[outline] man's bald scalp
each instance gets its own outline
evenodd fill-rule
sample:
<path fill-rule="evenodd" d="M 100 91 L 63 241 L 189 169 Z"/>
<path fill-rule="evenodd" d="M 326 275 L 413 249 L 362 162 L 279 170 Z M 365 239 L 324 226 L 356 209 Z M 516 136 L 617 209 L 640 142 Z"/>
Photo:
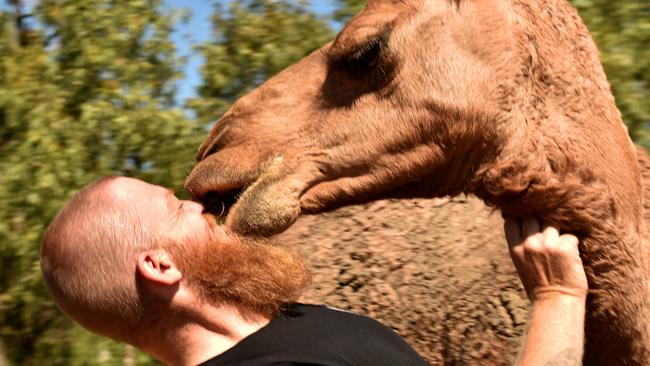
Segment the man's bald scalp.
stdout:
<path fill-rule="evenodd" d="M 110 204 L 115 198 L 110 186 L 122 178 L 113 176 L 100 179 L 90 184 L 73 197 L 56 216 L 50 224 L 43 237 L 41 251 L 41 265 L 47 287 L 60 307 L 70 316 L 89 329 L 110 336 L 116 337 L 125 330 L 116 328 L 118 324 L 128 326 L 136 325 L 143 313 L 136 289 L 134 269 L 130 268 L 129 260 L 135 250 L 150 245 L 149 238 L 137 229 L 141 226 L 126 221 L 137 220 L 137 216 L 127 211 L 129 206 Z"/>

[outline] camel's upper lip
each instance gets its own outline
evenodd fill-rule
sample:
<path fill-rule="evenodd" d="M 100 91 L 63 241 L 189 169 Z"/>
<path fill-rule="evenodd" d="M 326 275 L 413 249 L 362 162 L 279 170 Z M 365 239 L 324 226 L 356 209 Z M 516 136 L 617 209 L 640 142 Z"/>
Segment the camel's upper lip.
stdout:
<path fill-rule="evenodd" d="M 230 209 L 236 202 L 245 189 L 246 185 L 228 185 L 212 186 L 204 184 L 195 183 L 186 186 L 188 191 L 194 198 L 203 204 L 206 211 L 220 218 L 225 218 L 227 215 Z"/>
<path fill-rule="evenodd" d="M 229 208 L 233 206 L 243 191 L 258 178 L 258 174 L 242 174 L 232 169 L 225 169 L 209 161 L 202 161 L 195 167 L 185 181 L 185 188 L 190 195 L 197 200 L 203 203 L 207 211 L 218 216 L 224 217 L 227 213 Z"/>
<path fill-rule="evenodd" d="M 219 179 L 207 178 L 200 176 L 189 176 L 186 180 L 185 187 L 189 194 L 198 200 L 204 201 L 208 195 L 214 195 L 225 196 L 232 192 L 240 190 L 248 184 L 244 183 L 236 182 L 229 183 L 220 181 Z"/>

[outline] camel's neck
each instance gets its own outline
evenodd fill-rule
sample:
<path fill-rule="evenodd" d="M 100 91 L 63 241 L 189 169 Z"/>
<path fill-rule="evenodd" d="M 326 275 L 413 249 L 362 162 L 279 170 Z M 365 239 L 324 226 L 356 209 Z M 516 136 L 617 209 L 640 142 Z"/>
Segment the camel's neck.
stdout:
<path fill-rule="evenodd" d="M 488 205 L 499 208 L 506 216 L 538 216 L 566 229 L 587 233 L 607 225 L 615 224 L 620 227 L 625 227 L 637 233 L 641 232 L 643 221 L 643 208 L 639 184 L 631 173 L 629 182 L 608 181 L 607 175 L 613 175 L 612 171 L 602 175 L 602 172 L 594 172 L 590 166 L 580 166 L 575 162 L 552 160 L 547 155 L 525 157 L 521 155 L 516 158 L 498 161 L 480 170 L 468 186 L 467 193 L 472 193 L 485 201 Z"/>
<path fill-rule="evenodd" d="M 650 365 L 650 336 L 647 319 L 650 314 L 650 294 L 648 290 L 648 254 L 645 239 L 641 201 L 636 190 L 638 183 L 630 178 L 627 185 L 617 185 L 617 181 L 606 181 L 613 173 L 606 171 L 595 171 L 590 166 L 564 163 L 553 166 L 547 156 L 515 154 L 512 159 L 504 159 L 481 171 L 473 182 L 473 192 L 489 204 L 500 208 L 505 215 L 516 216 L 534 215 L 542 219 L 545 224 L 556 226 L 562 231 L 577 234 L 581 240 L 580 250 L 589 282 L 590 291 L 587 308 L 585 365 L 620 365 L 622 359 L 632 365 Z M 621 191 L 627 193 L 629 201 L 621 201 Z"/>

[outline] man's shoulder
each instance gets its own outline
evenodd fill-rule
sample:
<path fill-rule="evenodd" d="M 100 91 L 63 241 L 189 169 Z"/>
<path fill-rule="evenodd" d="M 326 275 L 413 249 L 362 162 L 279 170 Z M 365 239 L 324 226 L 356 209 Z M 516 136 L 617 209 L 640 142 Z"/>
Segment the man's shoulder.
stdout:
<path fill-rule="evenodd" d="M 385 330 L 391 329 L 371 318 L 355 313 L 351 311 L 325 305 L 299 303 L 295 303 L 290 305 L 279 315 L 275 318 L 273 322 L 283 324 L 292 323 L 299 327 L 301 324 L 312 326 L 318 323 L 318 328 L 321 334 L 328 329 L 336 329 L 340 327 L 349 327 L 353 325 L 356 327 L 367 327 Z"/>
<path fill-rule="evenodd" d="M 322 304 L 297 303 L 293 303 L 287 305 L 285 309 L 282 311 L 280 316 L 285 315 L 295 315 L 299 316 L 301 314 L 315 314 L 320 316 L 324 314 L 330 316 L 335 316 L 333 317 L 341 316 L 346 317 L 351 316 L 358 317 L 362 317 L 362 316 L 354 312 Z"/>
<path fill-rule="evenodd" d="M 297 303 L 293 303 L 288 305 L 281 313 L 279 317 L 287 316 L 291 317 L 312 316 L 317 316 L 320 320 L 322 317 L 329 318 L 342 318 L 349 319 L 368 320 L 376 322 L 374 319 L 368 317 L 352 311 L 338 308 L 336 307 L 320 304 Z"/>
<path fill-rule="evenodd" d="M 321 305 L 295 303 L 289 305 L 265 327 L 243 340 L 233 348 L 206 365 L 249 365 L 253 366 L 268 365 L 396 365 L 427 365 L 424 361 L 390 328 L 370 318 L 348 311 Z"/>
<path fill-rule="evenodd" d="M 284 313 L 273 321 L 276 330 L 286 326 L 286 335 L 291 334 L 295 337 L 301 337 L 303 347 L 322 353 L 336 353 L 350 355 L 360 359 L 375 360 L 375 357 L 385 358 L 380 362 L 375 361 L 374 365 L 383 365 L 386 360 L 403 361 L 398 364 L 409 365 L 417 365 L 426 364 L 408 344 L 391 328 L 372 318 L 349 311 L 324 305 L 318 305 L 297 303 L 291 305 Z M 370 359 L 365 358 L 370 355 Z"/>

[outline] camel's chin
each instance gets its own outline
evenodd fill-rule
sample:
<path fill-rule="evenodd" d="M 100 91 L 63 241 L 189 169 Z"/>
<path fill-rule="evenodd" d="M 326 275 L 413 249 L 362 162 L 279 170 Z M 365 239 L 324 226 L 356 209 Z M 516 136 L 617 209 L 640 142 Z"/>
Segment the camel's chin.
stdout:
<path fill-rule="evenodd" d="M 287 229 L 297 220 L 301 213 L 299 205 L 299 198 L 271 190 L 247 190 L 234 205 L 226 217 L 225 224 L 228 230 L 240 235 L 260 237 L 268 237 L 279 233 Z"/>
<path fill-rule="evenodd" d="M 269 237 L 281 233 L 286 230 L 295 222 L 299 215 L 283 215 L 285 216 L 276 215 L 278 216 L 261 218 L 257 216 L 242 217 L 232 216 L 235 218 L 226 220 L 225 226 L 229 232 L 239 235 L 250 237 Z"/>

